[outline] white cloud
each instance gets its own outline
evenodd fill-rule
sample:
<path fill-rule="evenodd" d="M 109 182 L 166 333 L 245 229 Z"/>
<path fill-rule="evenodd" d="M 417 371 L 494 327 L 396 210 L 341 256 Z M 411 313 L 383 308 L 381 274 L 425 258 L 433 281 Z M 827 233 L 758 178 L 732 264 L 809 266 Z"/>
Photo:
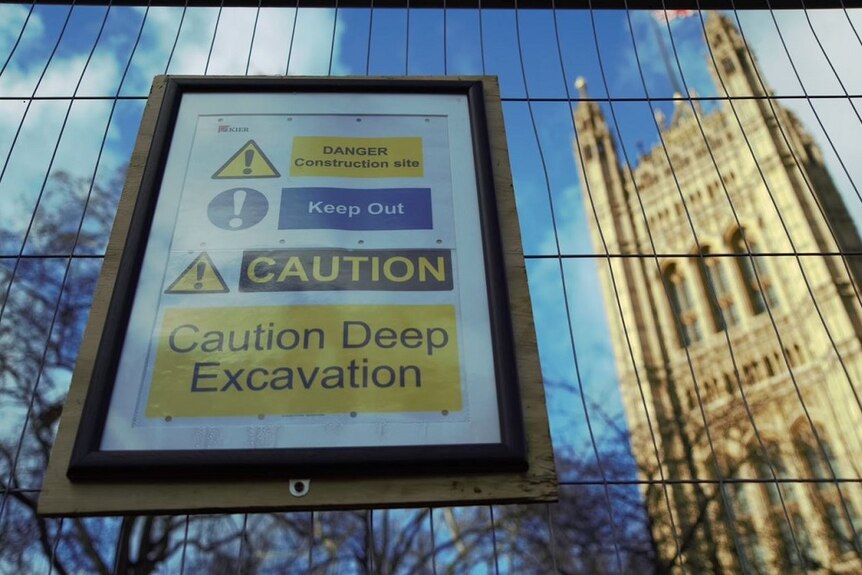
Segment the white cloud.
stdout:
<path fill-rule="evenodd" d="M 177 40 L 181 9 L 151 9 L 147 18 L 160 33 L 153 45 L 146 46 L 145 55 L 149 65 L 140 67 L 152 70 L 159 64 L 162 72 L 176 40 L 177 44 L 167 72 L 173 74 L 244 75 L 248 66 L 248 75 L 284 75 L 290 54 L 290 73 L 325 75 L 328 72 L 335 10 L 315 9 L 300 10 L 295 28 L 296 36 L 291 46 L 291 36 L 294 29 L 295 9 L 261 8 L 259 15 L 257 8 L 223 8 L 220 15 L 217 8 L 187 9 Z M 336 32 L 332 67 L 334 75 L 343 69 L 339 56 L 339 40 L 346 30 L 341 24 Z"/>
<path fill-rule="evenodd" d="M 127 81 L 129 93 L 142 94 L 148 90 L 154 75 L 167 73 L 176 74 L 203 74 L 205 61 L 217 14 L 217 9 L 212 8 L 190 9 L 172 8 L 151 7 L 148 11 L 142 8 L 136 8 L 146 19 L 140 46 L 135 55 L 130 77 Z"/>
<path fill-rule="evenodd" d="M 28 28 L 28 32 L 40 38 L 44 33 L 44 26 L 40 19 L 31 17 L 28 23 L 27 17 L 32 8 L 27 6 L 8 4 L 0 4 L 0 59 L 0 66 L 4 63 L 9 52 L 19 37 L 23 25 L 27 21 Z"/>
<path fill-rule="evenodd" d="M 94 53 L 87 63 L 88 54 L 81 54 L 63 58 L 54 58 L 39 86 L 36 96 L 55 96 L 59 95 L 70 96 L 74 93 L 78 80 L 83 74 L 88 82 L 87 88 L 91 93 L 104 94 L 112 92 L 120 78 L 121 70 L 119 63 L 112 55 L 104 53 Z M 30 70 L 21 70 L 22 81 L 26 82 L 34 71 Z M 78 95 L 86 94 L 79 88 Z M 83 88 L 83 80 L 80 87 Z"/>
<path fill-rule="evenodd" d="M 83 74 L 79 94 L 111 97 L 116 91 L 142 23 L 144 28 L 121 93 L 140 96 L 147 93 L 154 74 L 164 73 L 180 26 L 182 8 L 129 8 L 119 7 L 109 10 L 107 25 L 88 64 L 87 60 L 93 45 L 79 42 L 75 51 L 63 47 L 75 45 L 80 29 L 68 27 L 59 49 L 47 66 L 41 59 L 25 57 L 29 47 L 58 41 L 57 37 L 45 38 L 45 23 L 38 9 L 30 16 L 18 50 L 0 79 L 0 92 L 26 97 L 38 88 L 37 95 L 71 96 Z M 71 102 L 64 100 L 35 101 L 28 107 L 17 102 L 3 102 L 0 118 L 0 162 L 10 158 L 0 185 L 0 196 L 5 200 L 0 215 L 0 228 L 22 237 L 34 212 L 47 171 L 66 170 L 76 177 L 91 177 L 112 103 L 110 99 L 76 101 L 63 128 L 63 123 Z M 210 59 L 209 74 L 244 74 L 249 52 L 256 8 L 223 9 Z M 300 10 L 296 40 L 293 44 L 290 73 L 295 74 L 327 74 L 334 17 L 333 10 Z M 295 10 L 260 10 L 249 72 L 260 74 L 284 74 Z M 181 33 L 169 68 L 170 73 L 204 74 L 218 9 L 188 9 L 183 20 Z M 0 4 L 0 47 L 3 61 L 22 31 L 29 8 Z M 124 130 L 113 124 L 100 163 L 101 170 L 113 170 L 127 161 L 126 152 L 136 131 L 134 126 Z M 94 25 L 100 25 L 104 11 L 92 10 Z M 333 64 L 333 74 L 343 70 L 336 52 Z M 62 140 L 51 165 L 61 128 Z M 9 149 L 17 133 L 14 151 Z M 340 26 L 337 35 L 344 34 L 344 26 Z M 280 39 L 282 50 L 275 49 Z M 18 250 L 15 245 L 3 248 Z"/>
<path fill-rule="evenodd" d="M 14 234 L 21 240 L 34 212 L 47 172 L 65 170 L 76 176 L 87 177 L 92 174 L 109 107 L 107 102 L 79 101 L 70 108 L 71 102 L 63 100 L 37 100 L 29 104 L 12 102 L 3 105 L 10 113 L 0 114 L 0 160 L 5 168 L 0 187 L 0 197 L 4 198 L 4 209 L 0 210 L 0 226 L 5 232 Z M 53 59 L 40 83 L 39 78 L 45 70 L 45 62 L 13 57 L 3 75 L 3 91 L 12 94 L 31 94 L 35 89 L 38 95 L 71 94 L 87 62 L 87 53 L 80 52 L 65 57 L 59 53 Z M 120 71 L 116 61 L 107 55 L 94 56 L 88 66 L 100 69 L 99 80 L 103 87 L 116 83 Z M 0 20 L 0 38 L 17 37 L 26 18 L 26 12 L 19 11 L 6 14 L 11 18 Z M 24 50 L 28 43 L 43 41 L 44 22 L 35 11 L 29 20 L 19 49 Z M 119 161 L 108 148 L 102 162 L 115 166 Z M 19 246 L 7 245 L 3 248 L 17 251 Z M 62 128 L 62 140 L 55 152 Z M 10 149 L 14 140 L 16 148 Z"/>

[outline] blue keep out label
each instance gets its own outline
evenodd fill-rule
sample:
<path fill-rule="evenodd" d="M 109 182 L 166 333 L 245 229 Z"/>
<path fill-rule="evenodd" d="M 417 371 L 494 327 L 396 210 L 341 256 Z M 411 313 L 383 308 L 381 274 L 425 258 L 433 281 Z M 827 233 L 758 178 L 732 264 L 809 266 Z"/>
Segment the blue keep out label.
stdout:
<path fill-rule="evenodd" d="M 431 190 L 426 188 L 349 189 L 337 188 L 283 188 L 279 220 L 279 229 L 329 229 L 352 230 L 416 230 L 433 228 L 431 197 Z"/>

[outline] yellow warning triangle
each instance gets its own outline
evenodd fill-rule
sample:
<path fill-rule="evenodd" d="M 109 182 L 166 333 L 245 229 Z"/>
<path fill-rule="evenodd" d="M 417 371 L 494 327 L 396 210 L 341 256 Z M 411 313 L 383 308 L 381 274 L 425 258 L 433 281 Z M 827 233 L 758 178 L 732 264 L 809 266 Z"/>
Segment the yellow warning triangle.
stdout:
<path fill-rule="evenodd" d="M 212 179 L 264 178 L 280 177 L 279 173 L 254 140 L 250 140 L 234 154 L 212 175 Z"/>
<path fill-rule="evenodd" d="M 177 278 L 165 291 L 166 294 L 220 293 L 226 293 L 230 291 L 219 272 L 206 252 L 202 252 Z"/>

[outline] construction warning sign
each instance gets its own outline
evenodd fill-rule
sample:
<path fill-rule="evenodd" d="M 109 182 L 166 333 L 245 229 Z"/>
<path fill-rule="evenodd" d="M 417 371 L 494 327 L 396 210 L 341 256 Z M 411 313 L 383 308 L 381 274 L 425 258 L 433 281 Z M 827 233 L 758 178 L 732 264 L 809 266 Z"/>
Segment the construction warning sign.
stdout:
<path fill-rule="evenodd" d="M 372 291 L 444 291 L 453 289 L 451 250 L 357 250 L 335 249 L 291 249 L 287 250 L 251 250 L 243 252 L 239 289 L 245 292 L 281 291 L 359 290 Z"/>
<path fill-rule="evenodd" d="M 519 414 L 511 325 L 507 315 L 507 282 L 497 229 L 487 138 L 473 133 L 485 120 L 475 118 L 483 82 L 442 81 L 440 91 L 372 90 L 360 82 L 357 90 L 184 90 L 164 92 L 166 98 L 178 98 L 158 121 L 171 127 L 158 132 L 150 154 L 161 162 L 139 185 L 150 185 L 127 211 L 136 217 L 127 250 L 137 250 L 120 269 L 134 271 L 109 300 L 120 323 L 98 342 L 107 350 L 94 355 L 111 361 L 92 373 L 111 374 L 109 397 L 94 415 L 100 427 L 85 437 L 99 440 L 85 449 L 125 454 L 146 453 L 181 467 L 185 451 L 214 469 L 257 453 L 278 453 L 277 467 L 292 461 L 308 469 L 309 460 L 293 454 L 313 452 L 322 469 L 348 461 L 361 466 L 366 459 L 357 450 L 418 450 L 431 467 L 457 461 L 465 468 L 490 469 L 504 461 L 514 469 L 527 457 L 512 418 Z M 69 476 L 87 467 L 74 463 Z"/>
<path fill-rule="evenodd" d="M 279 173 L 254 140 L 250 140 L 241 147 L 212 175 L 212 179 L 264 178 L 280 177 Z"/>
<path fill-rule="evenodd" d="M 215 112 L 211 99 L 186 97 L 178 115 L 127 333 L 117 370 L 119 387 L 137 381 L 139 389 L 115 394 L 103 441 L 105 448 L 124 450 L 140 444 L 162 449 L 193 448 L 196 429 L 219 427 L 217 446 L 247 448 L 246 426 L 270 425 L 279 430 L 273 446 L 291 448 L 310 434 L 285 431 L 296 425 L 313 423 L 316 446 L 402 444 L 402 426 L 416 426 L 424 443 L 473 443 L 500 440 L 497 387 L 483 375 L 494 371 L 494 354 L 472 141 L 464 136 L 470 113 L 463 101 L 381 94 L 361 105 L 346 95 L 320 100 L 307 94 L 265 95 L 232 95 Z"/>
<path fill-rule="evenodd" d="M 170 309 L 165 313 L 158 341 L 151 388 L 146 407 L 146 417 L 209 417 L 338 413 L 460 411 L 462 404 L 455 307 L 450 305 L 437 306 L 319 305 L 301 306 L 189 309 Z"/>
<path fill-rule="evenodd" d="M 230 291 L 209 256 L 204 252 L 194 259 L 189 266 L 166 288 L 165 293 L 170 294 L 215 293 L 225 293 Z"/>
<path fill-rule="evenodd" d="M 433 229 L 432 189 L 428 188 L 385 188 L 381 189 L 333 188 L 292 188 L 282 188 L 281 207 L 279 214 L 279 229 L 330 229 L 353 230 L 382 230 Z"/>
<path fill-rule="evenodd" d="M 290 176 L 331 176 L 372 178 L 421 177 L 423 173 L 423 160 L 422 139 L 418 137 L 387 137 L 369 138 L 347 137 L 298 136 L 293 139 Z"/>

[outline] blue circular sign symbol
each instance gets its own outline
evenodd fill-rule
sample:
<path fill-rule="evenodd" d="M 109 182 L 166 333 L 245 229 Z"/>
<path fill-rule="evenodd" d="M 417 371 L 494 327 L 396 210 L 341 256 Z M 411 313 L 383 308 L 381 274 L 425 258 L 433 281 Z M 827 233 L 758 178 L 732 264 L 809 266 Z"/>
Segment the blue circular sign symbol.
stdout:
<path fill-rule="evenodd" d="M 265 196 L 259 191 L 249 188 L 240 187 L 227 190 L 216 195 L 209 204 L 207 212 L 210 220 L 214 225 L 222 229 L 233 231 L 243 230 L 253 226 L 261 221 L 268 212 L 268 202 Z"/>

